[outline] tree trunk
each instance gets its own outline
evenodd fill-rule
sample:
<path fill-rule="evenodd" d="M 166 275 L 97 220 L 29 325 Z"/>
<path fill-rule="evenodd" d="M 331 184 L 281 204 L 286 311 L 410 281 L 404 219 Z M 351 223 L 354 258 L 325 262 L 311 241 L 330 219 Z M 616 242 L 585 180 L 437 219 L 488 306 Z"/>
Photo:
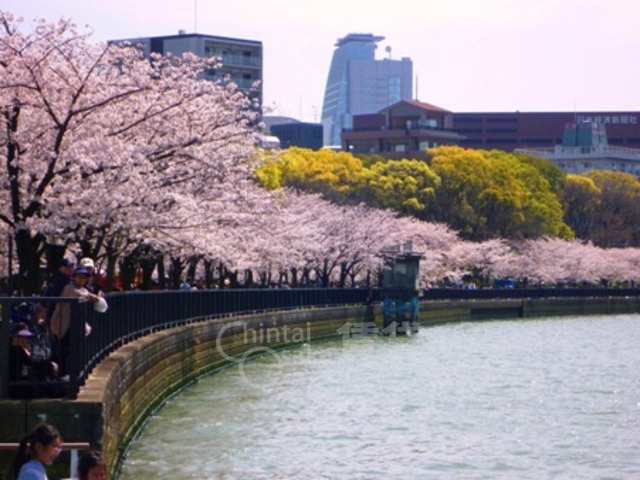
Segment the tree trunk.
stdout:
<path fill-rule="evenodd" d="M 164 255 L 160 254 L 156 257 L 156 262 L 158 274 L 158 278 L 159 288 L 163 290 L 167 289 L 167 279 L 164 261 Z"/>
<path fill-rule="evenodd" d="M 289 269 L 291 274 L 290 284 L 291 288 L 298 288 L 299 284 L 298 279 L 298 270 L 295 266 Z"/>
<path fill-rule="evenodd" d="M 114 251 L 107 247 L 106 249 L 106 258 L 107 262 L 106 269 L 106 291 L 109 292 L 120 289 L 121 285 L 116 284 L 116 278 L 115 274 L 117 261 L 117 255 Z"/>
<path fill-rule="evenodd" d="M 169 278 L 169 288 L 174 290 L 178 290 L 180 289 L 182 273 L 184 269 L 185 265 L 183 260 L 179 257 L 171 257 L 170 261 Z"/>
<path fill-rule="evenodd" d="M 152 276 L 155 269 L 156 263 L 156 259 L 150 256 L 144 256 L 140 259 L 139 263 L 142 270 L 142 281 L 140 287 L 141 290 L 147 291 L 151 290 L 152 282 Z"/>
<path fill-rule="evenodd" d="M 193 284 L 196 278 L 196 274 L 197 266 L 202 257 L 199 256 L 193 256 L 188 259 L 188 264 L 186 276 L 189 283 Z"/>
<path fill-rule="evenodd" d="M 129 254 L 124 257 L 120 263 L 120 275 L 122 287 L 125 291 L 133 289 L 136 272 L 137 266 L 137 262 L 134 254 Z"/>
<path fill-rule="evenodd" d="M 213 288 L 214 284 L 214 268 L 215 270 L 214 262 L 210 260 L 204 260 L 204 266 L 205 284 L 207 289 Z"/>
<path fill-rule="evenodd" d="M 41 235 L 37 234 L 33 237 L 30 231 L 24 229 L 18 231 L 15 236 L 16 251 L 19 264 L 17 288 L 19 294 L 27 296 L 40 293 L 41 283 L 40 260 L 40 247 L 43 243 L 44 239 Z"/>
<path fill-rule="evenodd" d="M 47 265 L 46 274 L 46 278 L 41 279 L 49 284 L 53 281 L 53 280 L 61 264 L 62 259 L 65 257 L 66 247 L 65 245 L 61 245 L 45 244 L 43 250 Z M 70 260 L 76 261 L 76 259 L 74 258 Z"/>

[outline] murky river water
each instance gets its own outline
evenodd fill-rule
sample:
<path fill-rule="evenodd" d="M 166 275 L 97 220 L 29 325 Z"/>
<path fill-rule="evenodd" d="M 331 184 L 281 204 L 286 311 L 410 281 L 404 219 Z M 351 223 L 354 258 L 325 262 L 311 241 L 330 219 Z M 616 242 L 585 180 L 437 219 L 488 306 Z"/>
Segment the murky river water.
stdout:
<path fill-rule="evenodd" d="M 414 337 L 355 339 L 311 344 L 265 356 L 204 378 L 181 393 L 150 419 L 124 464 L 121 480 L 174 479 L 536 479 L 640 479 L 640 315 L 627 315 L 447 324 L 423 329 Z"/>

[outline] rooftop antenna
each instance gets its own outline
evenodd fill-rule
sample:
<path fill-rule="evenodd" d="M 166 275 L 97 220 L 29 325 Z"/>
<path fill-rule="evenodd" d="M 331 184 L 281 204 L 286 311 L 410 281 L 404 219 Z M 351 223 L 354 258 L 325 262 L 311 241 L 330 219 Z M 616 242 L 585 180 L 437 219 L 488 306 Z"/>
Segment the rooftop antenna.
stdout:
<path fill-rule="evenodd" d="M 387 46 L 386 45 L 385 50 L 388 54 L 388 59 L 391 60 L 392 56 L 391 57 L 392 48 L 391 46 Z"/>
<path fill-rule="evenodd" d="M 419 99 L 419 88 L 418 79 L 419 79 L 418 75 L 416 75 L 415 80 L 415 100 L 418 101 Z"/>
<path fill-rule="evenodd" d="M 197 28 L 197 0 L 194 0 L 194 33 L 197 33 L 198 29 Z"/>

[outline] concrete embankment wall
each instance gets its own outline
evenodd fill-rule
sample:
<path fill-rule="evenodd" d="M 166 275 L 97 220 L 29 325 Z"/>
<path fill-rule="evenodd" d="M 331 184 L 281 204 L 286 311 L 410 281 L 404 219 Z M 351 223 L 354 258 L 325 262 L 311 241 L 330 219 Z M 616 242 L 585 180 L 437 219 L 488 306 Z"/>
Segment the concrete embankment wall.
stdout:
<path fill-rule="evenodd" d="M 58 400 L 0 401 L 0 442 L 15 442 L 36 424 L 44 420 L 57 426 L 67 441 L 87 441 L 104 452 L 113 471 L 127 447 L 149 415 L 169 397 L 204 374 L 240 361 L 254 354 L 266 353 L 265 347 L 278 348 L 293 344 L 308 343 L 343 336 L 349 322 L 356 324 L 376 319 L 377 326 L 381 325 L 380 310 L 373 312 L 365 307 L 346 307 L 342 308 L 298 310 L 287 312 L 208 320 L 148 335 L 120 348 L 97 366 L 75 401 Z M 488 319 L 565 315 L 633 313 L 640 311 L 640 302 L 635 298 L 606 298 L 602 299 L 567 299 L 443 301 L 422 304 L 420 316 L 422 325 L 433 325 L 446 322 Z"/>
<path fill-rule="evenodd" d="M 344 307 L 340 308 L 307 309 L 268 314 L 212 319 L 153 333 L 127 344 L 111 354 L 96 367 L 75 400 L 38 399 L 34 400 L 0 400 L 0 442 L 16 442 L 36 424 L 44 421 L 56 426 L 67 442 L 87 442 L 103 451 L 113 471 L 126 448 L 139 430 L 146 418 L 168 398 L 204 374 L 245 359 L 252 355 L 264 354 L 267 348 L 282 348 L 288 345 L 314 342 L 339 336 L 338 330 L 347 323 L 362 323 L 367 316 L 367 307 Z M 0 458 L 0 479 L 8 466 L 11 456 L 7 451 Z"/>

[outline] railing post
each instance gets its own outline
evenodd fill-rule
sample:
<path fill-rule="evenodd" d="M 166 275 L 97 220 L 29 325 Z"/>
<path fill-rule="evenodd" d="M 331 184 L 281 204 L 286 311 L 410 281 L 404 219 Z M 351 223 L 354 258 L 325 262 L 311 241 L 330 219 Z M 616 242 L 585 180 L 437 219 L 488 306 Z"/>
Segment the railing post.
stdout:
<path fill-rule="evenodd" d="M 81 351 L 80 345 L 83 340 L 84 334 L 84 315 L 81 314 L 86 306 L 84 303 L 76 302 L 70 304 L 70 316 L 71 320 L 68 334 L 69 336 L 69 350 L 67 360 L 67 372 L 69 376 L 69 386 L 68 399 L 76 399 L 80 385 L 79 378 L 81 367 L 80 363 Z"/>
<path fill-rule="evenodd" d="M 70 454 L 70 472 L 69 474 L 70 478 L 75 478 L 77 473 L 78 459 L 78 451 L 76 448 L 72 448 Z"/>
<path fill-rule="evenodd" d="M 10 338 L 10 319 L 11 303 L 8 301 L 4 301 L 0 303 L 2 321 L 0 325 L 0 398 L 7 398 L 9 394 L 9 390 L 8 386 L 9 380 L 9 360 Z"/>

